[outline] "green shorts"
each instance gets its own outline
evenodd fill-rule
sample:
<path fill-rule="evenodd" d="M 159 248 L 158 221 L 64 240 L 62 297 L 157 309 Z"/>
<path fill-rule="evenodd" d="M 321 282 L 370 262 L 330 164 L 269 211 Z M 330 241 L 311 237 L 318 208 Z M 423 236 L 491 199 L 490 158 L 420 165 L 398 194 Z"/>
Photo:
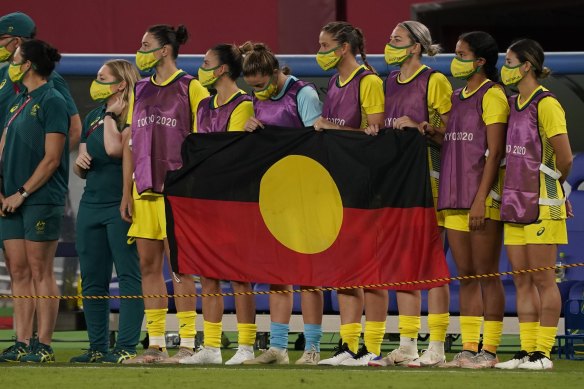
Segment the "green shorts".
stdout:
<path fill-rule="evenodd" d="M 17 209 L 15 213 L 9 213 L 4 217 L 0 218 L 0 227 L 2 235 L 2 240 L 21 239 L 32 241 L 49 241 L 58 240 L 60 236 L 62 220 L 64 213 L 64 206 L 56 205 L 23 205 Z"/>

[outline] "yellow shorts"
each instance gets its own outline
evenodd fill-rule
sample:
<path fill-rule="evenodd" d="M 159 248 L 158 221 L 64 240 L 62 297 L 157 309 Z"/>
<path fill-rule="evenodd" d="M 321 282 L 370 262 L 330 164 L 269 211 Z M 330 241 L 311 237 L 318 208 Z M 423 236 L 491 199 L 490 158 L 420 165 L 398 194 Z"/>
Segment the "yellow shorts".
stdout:
<path fill-rule="evenodd" d="M 437 204 L 438 198 L 436 197 L 433 198 L 434 203 L 434 207 L 436 212 L 437 223 L 439 227 L 444 227 L 444 217 L 445 219 L 444 212 L 446 211 L 438 211 L 437 208 Z"/>
<path fill-rule="evenodd" d="M 447 210 L 449 209 L 440 211 L 444 214 L 444 221 L 443 225 L 445 228 L 459 231 L 468 232 L 470 231 L 469 224 L 469 210 Z M 485 218 L 498 221 L 500 220 L 500 210 L 496 208 L 492 208 L 487 206 L 485 209 Z"/>
<path fill-rule="evenodd" d="M 567 244 L 568 240 L 566 222 L 563 218 L 560 220 L 538 220 L 537 222 L 527 225 L 511 223 L 505 223 L 504 228 L 504 245 L 511 245 L 544 244 Z"/>
<path fill-rule="evenodd" d="M 166 238 L 166 223 L 164 197 L 160 195 L 152 193 L 153 194 L 144 193 L 139 196 L 134 185 L 133 192 L 133 214 L 131 226 L 128 232 L 128 237 L 162 240 Z"/>

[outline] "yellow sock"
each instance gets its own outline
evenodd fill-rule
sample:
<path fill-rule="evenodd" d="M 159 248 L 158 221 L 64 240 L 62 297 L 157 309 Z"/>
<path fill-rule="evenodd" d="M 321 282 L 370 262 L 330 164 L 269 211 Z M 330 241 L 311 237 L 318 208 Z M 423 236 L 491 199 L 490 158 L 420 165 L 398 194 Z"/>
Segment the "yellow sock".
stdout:
<path fill-rule="evenodd" d="M 366 347 L 368 351 L 373 353 L 376 355 L 381 355 L 381 343 L 382 343 L 386 328 L 386 322 L 366 321 L 365 325 L 364 338 L 364 342 Z"/>
<path fill-rule="evenodd" d="M 557 327 L 545 327 L 539 326 L 538 335 L 536 345 L 536 351 L 540 351 L 544 353 L 549 359 L 550 357 L 551 350 L 555 342 L 557 331 Z"/>
<path fill-rule="evenodd" d="M 343 343 L 347 343 L 349 350 L 354 353 L 357 353 L 359 346 L 359 338 L 362 331 L 362 327 L 361 323 L 351 323 L 345 324 L 340 326 L 340 335 L 342 339 Z"/>
<path fill-rule="evenodd" d="M 146 322 L 146 326 L 149 338 L 150 347 L 154 347 L 165 348 L 166 346 L 165 336 L 166 322 L 166 314 L 168 310 L 165 308 L 163 309 L 145 309 Z"/>
<path fill-rule="evenodd" d="M 256 340 L 257 326 L 255 323 L 237 323 L 238 333 L 238 345 L 253 346 Z"/>
<path fill-rule="evenodd" d="M 536 344 L 538 336 L 539 326 L 539 322 L 526 322 L 524 323 L 519 323 L 520 333 L 521 350 L 525 351 L 530 352 L 536 351 Z"/>
<path fill-rule="evenodd" d="M 463 350 L 466 350 L 476 352 L 478 351 L 478 345 L 480 340 L 481 324 L 482 326 L 483 317 L 473 316 L 460 316 L 460 327 L 461 335 L 463 346 Z"/>
<path fill-rule="evenodd" d="M 429 341 L 432 342 L 432 341 L 445 342 L 446 334 L 449 324 L 449 313 L 442 313 L 440 314 L 428 314 L 428 324 L 430 335 Z"/>
<path fill-rule="evenodd" d="M 196 334 L 195 322 L 196 316 L 196 311 L 184 311 L 182 312 L 177 312 L 176 316 L 179 321 L 179 336 L 182 338 L 194 338 Z"/>
<path fill-rule="evenodd" d="M 502 335 L 503 325 L 503 321 L 484 321 L 483 342 L 483 349 L 493 354 L 496 354 L 498 346 L 500 345 Z"/>
<path fill-rule="evenodd" d="M 399 318 L 399 324 L 398 324 L 400 336 L 415 339 L 417 339 L 419 331 L 421 327 L 421 320 L 420 316 L 413 316 L 399 315 L 398 320 Z"/>
<path fill-rule="evenodd" d="M 204 343 L 205 347 L 209 347 L 220 348 L 221 344 L 222 322 L 216 323 L 209 322 L 204 320 Z"/>

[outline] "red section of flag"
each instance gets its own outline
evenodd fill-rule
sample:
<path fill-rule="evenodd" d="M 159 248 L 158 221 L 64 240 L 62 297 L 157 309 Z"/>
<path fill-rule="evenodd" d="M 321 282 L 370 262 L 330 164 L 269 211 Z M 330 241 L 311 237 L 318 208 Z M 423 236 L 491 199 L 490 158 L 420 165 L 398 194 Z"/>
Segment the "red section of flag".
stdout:
<path fill-rule="evenodd" d="M 342 226 L 337 239 L 327 250 L 317 254 L 304 254 L 293 251 L 281 244 L 268 230 L 261 216 L 258 203 L 252 202 L 220 201 L 168 196 L 174 221 L 174 230 L 177 246 L 179 272 L 187 274 L 195 274 L 218 279 L 266 283 L 323 286 L 349 286 L 443 278 L 449 276 L 435 219 L 434 209 L 421 207 L 366 209 L 345 208 Z M 446 283 L 437 283 L 390 287 L 390 289 L 426 289 Z"/>

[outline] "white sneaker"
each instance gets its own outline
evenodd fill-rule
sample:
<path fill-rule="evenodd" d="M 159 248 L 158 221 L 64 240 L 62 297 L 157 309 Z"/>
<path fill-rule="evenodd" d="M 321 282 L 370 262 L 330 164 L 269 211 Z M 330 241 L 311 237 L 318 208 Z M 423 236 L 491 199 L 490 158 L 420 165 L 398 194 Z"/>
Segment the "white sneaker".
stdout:
<path fill-rule="evenodd" d="M 353 358 L 342 361 L 339 365 L 342 366 L 368 366 L 369 362 L 374 360 L 378 360 L 382 359 L 382 357 L 371 352 L 367 350 L 366 346 L 362 346 L 362 347 L 359 351 Z"/>
<path fill-rule="evenodd" d="M 547 370 L 553 368 L 553 362 L 547 357 L 546 357 L 544 353 L 539 351 L 534 352 L 529 354 L 529 358 L 527 362 L 525 362 L 518 366 L 519 369 L 534 370 Z"/>
<path fill-rule="evenodd" d="M 408 363 L 407 366 L 411 368 L 417 368 L 438 366 L 445 363 L 445 355 L 434 350 L 430 348 L 426 349 L 428 350 L 423 350 L 420 357 Z"/>
<path fill-rule="evenodd" d="M 253 359 L 243 361 L 244 365 L 269 364 L 289 364 L 289 360 L 288 353 L 287 349 L 283 349 L 275 348 L 270 347 L 270 348 L 261 354 L 257 357 Z"/>
<path fill-rule="evenodd" d="M 336 351 L 333 357 L 319 361 L 317 365 L 339 366 L 343 361 L 354 358 L 355 354 L 349 350 L 347 343 L 343 343 L 341 347 L 335 349 Z"/>
<path fill-rule="evenodd" d="M 529 355 L 526 351 L 522 350 L 514 354 L 513 358 L 505 362 L 497 363 L 494 367 L 498 369 L 506 369 L 510 370 L 512 369 L 516 369 L 522 364 L 529 361 Z"/>
<path fill-rule="evenodd" d="M 203 347 L 192 355 L 181 359 L 179 361 L 180 364 L 222 364 L 222 359 L 221 352 L 219 348 Z"/>
<path fill-rule="evenodd" d="M 320 360 L 320 352 L 316 351 L 316 349 L 314 345 L 312 345 L 310 350 L 304 351 L 303 355 L 294 363 L 297 365 L 317 365 Z"/>
<path fill-rule="evenodd" d="M 388 362 L 392 362 L 388 366 L 394 365 L 398 366 L 407 365 L 411 362 L 419 358 L 418 354 L 417 349 L 413 348 L 408 348 L 400 346 L 396 349 L 390 352 L 387 356 Z"/>
<path fill-rule="evenodd" d="M 443 364 L 439 365 L 439 367 L 446 368 L 460 368 L 462 364 L 472 360 L 477 354 L 467 350 L 463 350 L 463 351 L 455 355 L 451 361 Z"/>
<path fill-rule="evenodd" d="M 224 365 L 241 365 L 246 361 L 251 360 L 255 358 L 253 346 L 244 346 L 242 345 L 238 347 L 237 351 Z"/>

